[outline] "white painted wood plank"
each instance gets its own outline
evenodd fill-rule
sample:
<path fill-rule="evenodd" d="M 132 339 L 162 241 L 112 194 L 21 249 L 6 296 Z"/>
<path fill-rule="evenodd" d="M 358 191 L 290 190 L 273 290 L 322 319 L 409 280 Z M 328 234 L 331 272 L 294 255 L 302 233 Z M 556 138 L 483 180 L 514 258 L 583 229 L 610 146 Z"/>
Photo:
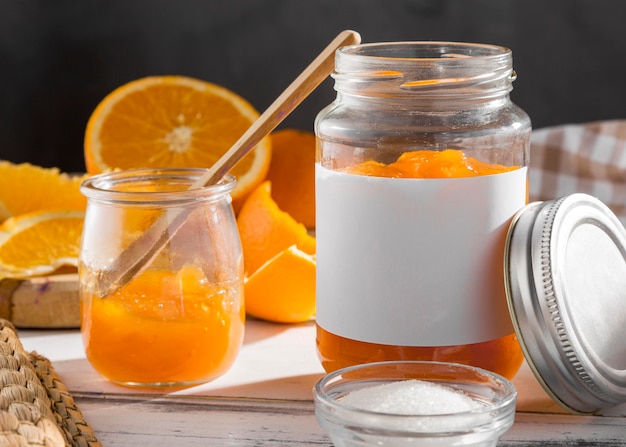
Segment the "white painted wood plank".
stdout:
<path fill-rule="evenodd" d="M 82 397 L 76 400 L 85 418 L 95 431 L 98 438 L 105 446 L 163 447 L 214 446 L 332 446 L 322 429 L 317 425 L 312 402 L 298 402 L 251 400 L 242 400 L 186 397 L 182 399 L 160 399 L 152 400 L 130 398 L 126 395 L 121 398 L 94 399 Z"/>
<path fill-rule="evenodd" d="M 188 396 L 150 399 L 146 396 L 121 395 L 106 397 L 81 395 L 76 399 L 85 417 L 89 421 L 103 445 L 123 445 L 163 447 L 175 445 L 182 447 L 198 445 L 214 446 L 331 446 L 331 442 L 318 424 L 314 414 L 313 401 L 298 402 L 240 399 L 223 399 Z M 624 418 L 518 413 L 513 428 L 502 437 L 499 446 L 504 447 L 535 446 L 602 446 L 621 447 L 626 446 L 626 422 Z"/>
<path fill-rule="evenodd" d="M 562 415 L 518 413 L 513 426 L 510 431 L 505 434 L 498 445 L 502 447 L 539 446 L 564 447 L 583 446 L 589 447 L 594 446 L 619 447 L 626 446 L 626 420 L 622 417 L 606 417 L 571 415 Z"/>

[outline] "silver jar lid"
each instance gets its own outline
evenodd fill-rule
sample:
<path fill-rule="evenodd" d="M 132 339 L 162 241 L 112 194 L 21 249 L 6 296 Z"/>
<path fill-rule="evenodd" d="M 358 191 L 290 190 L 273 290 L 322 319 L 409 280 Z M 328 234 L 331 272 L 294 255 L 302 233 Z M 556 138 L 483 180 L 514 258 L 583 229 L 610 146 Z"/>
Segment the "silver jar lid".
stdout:
<path fill-rule="evenodd" d="M 531 203 L 518 212 L 509 228 L 505 252 L 505 277 L 508 304 L 515 329 L 529 366 L 548 394 L 558 403 L 570 411 L 581 413 L 591 413 L 626 402 L 626 230 L 614 214 L 599 200 L 586 194 L 573 194 L 553 201 Z"/>

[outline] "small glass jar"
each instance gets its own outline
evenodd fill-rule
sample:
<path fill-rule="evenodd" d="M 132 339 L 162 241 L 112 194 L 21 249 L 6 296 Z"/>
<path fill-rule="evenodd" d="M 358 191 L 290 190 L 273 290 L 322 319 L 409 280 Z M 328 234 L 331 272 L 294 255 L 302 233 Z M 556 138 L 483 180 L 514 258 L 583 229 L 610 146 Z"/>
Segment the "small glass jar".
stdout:
<path fill-rule="evenodd" d="M 318 114 L 315 126 L 318 143 L 316 167 L 317 307 L 317 348 L 324 368 L 329 371 L 360 363 L 406 359 L 463 363 L 494 371 L 510 379 L 524 360 L 508 313 L 502 269 L 506 230 L 513 215 L 527 202 L 527 170 L 531 125 L 528 116 L 509 99 L 514 75 L 511 50 L 494 45 L 436 42 L 400 42 L 350 46 L 337 50 L 334 75 L 337 99 Z"/>
<path fill-rule="evenodd" d="M 201 169 L 144 169 L 108 173 L 89 178 L 81 185 L 81 191 L 88 199 L 79 265 L 81 313 L 81 329 L 87 358 L 97 371 L 111 381 L 128 386 L 147 387 L 182 387 L 209 381 L 225 373 L 235 360 L 243 340 L 245 316 L 243 297 L 243 267 L 241 245 L 229 194 L 236 181 L 228 176 L 217 185 L 188 189 L 205 171 Z M 100 280 L 120 268 L 120 254 L 158 222 L 170 222 L 183 214 L 185 219 L 183 224 L 169 235 L 167 242 L 131 279 L 103 295 Z"/>

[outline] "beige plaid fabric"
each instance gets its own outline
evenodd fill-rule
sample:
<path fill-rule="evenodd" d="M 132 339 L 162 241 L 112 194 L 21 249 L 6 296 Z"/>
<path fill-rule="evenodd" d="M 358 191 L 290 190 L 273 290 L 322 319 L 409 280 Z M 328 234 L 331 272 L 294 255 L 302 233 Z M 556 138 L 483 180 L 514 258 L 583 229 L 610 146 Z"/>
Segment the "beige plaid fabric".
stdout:
<path fill-rule="evenodd" d="M 585 193 L 594 196 L 606 204 L 626 226 L 626 120 L 613 120 L 551 127 L 534 130 L 531 137 L 531 146 L 529 172 L 530 201 L 549 200 L 577 192 Z"/>

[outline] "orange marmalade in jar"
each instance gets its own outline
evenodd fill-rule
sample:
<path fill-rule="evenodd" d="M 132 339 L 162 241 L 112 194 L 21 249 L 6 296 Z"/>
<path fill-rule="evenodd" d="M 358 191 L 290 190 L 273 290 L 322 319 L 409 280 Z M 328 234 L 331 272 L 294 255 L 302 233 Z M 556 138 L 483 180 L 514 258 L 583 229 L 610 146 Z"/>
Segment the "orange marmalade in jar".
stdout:
<path fill-rule="evenodd" d="M 509 99 L 514 74 L 510 49 L 491 45 L 436 42 L 401 42 L 350 46 L 337 50 L 334 75 L 337 99 L 316 117 L 318 148 L 316 168 L 317 306 L 317 348 L 322 364 L 327 371 L 365 362 L 403 359 L 456 362 L 488 369 L 511 379 L 524 361 L 508 312 L 503 275 L 503 260 L 506 232 L 511 218 L 527 202 L 527 169 L 531 126 L 528 116 Z"/>
<path fill-rule="evenodd" d="M 146 169 L 115 172 L 92 177 L 83 183 L 81 190 L 88 200 L 79 264 L 81 315 L 81 330 L 87 359 L 102 376 L 118 384 L 140 387 L 185 387 L 211 380 L 226 372 L 234 362 L 243 340 L 245 315 L 243 300 L 243 267 L 241 247 L 229 193 L 234 186 L 235 180 L 228 176 L 217 185 L 189 189 L 205 170 L 199 169 Z M 126 266 L 120 261 L 122 253 L 159 222 L 174 222 L 182 216 L 182 225 L 165 226 L 166 243 L 145 261 L 145 266 L 125 282 L 113 283 L 114 287 L 108 287 L 107 279 Z M 144 250 L 136 250 L 137 256 L 142 256 L 157 241 L 151 240 Z"/>

